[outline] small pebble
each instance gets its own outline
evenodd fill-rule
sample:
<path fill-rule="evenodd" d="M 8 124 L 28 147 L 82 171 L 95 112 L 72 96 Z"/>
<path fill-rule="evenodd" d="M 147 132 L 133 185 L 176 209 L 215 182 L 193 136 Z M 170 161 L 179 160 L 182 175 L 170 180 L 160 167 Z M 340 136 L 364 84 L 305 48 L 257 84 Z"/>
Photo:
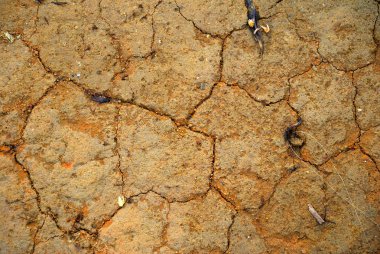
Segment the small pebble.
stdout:
<path fill-rule="evenodd" d="M 119 196 L 117 200 L 117 204 L 118 202 L 119 207 L 123 207 L 126 201 L 124 196 Z"/>
<path fill-rule="evenodd" d="M 207 84 L 206 83 L 202 83 L 200 84 L 199 85 L 199 89 L 204 90 L 206 89 Z"/>

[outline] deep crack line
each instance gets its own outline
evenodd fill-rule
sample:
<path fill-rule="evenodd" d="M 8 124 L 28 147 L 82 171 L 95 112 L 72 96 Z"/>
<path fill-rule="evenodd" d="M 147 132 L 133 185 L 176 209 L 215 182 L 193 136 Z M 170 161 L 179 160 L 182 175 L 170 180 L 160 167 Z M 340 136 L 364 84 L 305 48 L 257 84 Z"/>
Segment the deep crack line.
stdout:
<path fill-rule="evenodd" d="M 40 55 L 40 51 L 37 46 L 34 46 L 30 44 L 32 43 L 26 40 L 21 38 L 21 42 L 29 49 L 32 54 L 33 55 L 37 57 L 39 62 L 42 66 L 44 68 L 45 72 L 52 75 L 56 77 L 55 73 L 44 63 Z"/>
<path fill-rule="evenodd" d="M 318 169 L 330 161 L 332 161 L 332 164 L 335 169 L 335 171 L 338 175 L 344 186 L 343 190 L 347 191 L 348 199 L 345 198 L 339 195 L 336 195 L 346 202 L 353 208 L 354 208 L 355 214 L 359 222 L 361 223 L 359 217 L 358 212 L 365 214 L 364 211 L 356 206 L 351 199 L 347 189 L 345 186 L 345 183 L 342 177 L 337 170 L 333 161 L 332 160 L 339 156 L 341 154 L 348 151 L 353 149 L 352 147 L 358 142 L 356 142 L 350 146 L 348 146 L 344 149 L 326 159 L 326 161 L 319 165 L 314 164 L 298 155 L 298 154 L 294 153 L 296 157 L 302 161 L 307 163 L 313 166 Z M 354 70 L 351 73 L 351 82 L 355 89 L 355 92 L 353 100 L 353 107 L 355 111 L 354 113 L 355 121 L 359 130 L 359 134 L 358 139 L 360 142 L 360 128 L 356 120 L 356 107 L 355 102 L 357 92 L 353 77 Z M 329 184 L 325 182 L 325 179 L 321 176 L 317 174 L 328 187 L 336 194 L 337 190 Z M 299 132 L 311 137 L 318 143 L 320 147 L 324 150 L 323 146 L 318 141 L 316 138 L 305 132 L 299 131 Z M 365 217 L 373 223 L 379 228 L 379 225 L 373 219 Z M 301 114 L 291 106 L 288 98 L 287 102 L 290 107 L 299 115 Z M 334 66 L 329 63 L 328 64 L 334 67 Z M 346 73 L 349 71 L 342 71 Z M 288 79 L 290 85 L 290 78 L 289 80 Z M 360 144 L 358 149 L 360 149 Z"/>
<path fill-rule="evenodd" d="M 227 243 L 226 250 L 222 253 L 227 254 L 230 248 L 231 242 L 231 234 L 232 228 L 235 222 L 236 217 L 238 214 L 237 210 L 236 212 L 235 210 L 235 214 L 232 215 L 231 219 L 232 219 L 231 223 L 228 228 L 227 231 Z"/>
<path fill-rule="evenodd" d="M 208 192 L 212 190 L 212 189 L 216 191 L 224 201 L 230 205 L 234 210 L 236 213 L 239 210 L 235 204 L 224 195 L 221 190 L 214 185 L 212 185 L 210 189 L 209 188 Z"/>
<path fill-rule="evenodd" d="M 35 107 L 37 107 L 43 100 L 56 86 L 56 82 L 54 82 L 54 84 L 47 88 L 43 95 L 34 103 L 28 107 L 27 108 L 27 109 L 23 112 L 27 114 L 24 124 L 24 125 L 21 131 L 21 137 L 22 143 L 26 143 L 25 142 L 24 138 L 25 130 L 29 122 L 30 117 Z"/>
<path fill-rule="evenodd" d="M 357 144 L 359 145 L 357 145 L 360 151 L 368 157 L 374 164 L 378 172 L 379 171 L 380 173 L 380 169 L 372 155 L 371 155 L 362 147 L 360 143 Z"/>
<path fill-rule="evenodd" d="M 247 89 L 238 84 L 230 84 L 226 83 L 226 85 L 231 87 L 235 87 L 243 91 L 254 101 L 263 105 L 264 106 L 270 106 L 281 102 L 286 100 L 287 96 L 285 93 L 284 96 L 278 100 L 271 102 L 266 101 L 265 99 L 263 100 L 258 99 L 255 97 L 250 93 L 249 93 Z"/>
<path fill-rule="evenodd" d="M 355 143 L 360 143 L 361 138 L 362 130 L 358 121 L 358 117 L 357 115 L 358 109 L 356 105 L 356 101 L 358 94 L 358 88 L 355 84 L 354 76 L 354 72 L 352 72 L 351 75 L 351 83 L 354 89 L 354 95 L 352 100 L 353 112 L 354 120 L 355 124 L 358 129 L 358 133 L 357 140 Z"/>
<path fill-rule="evenodd" d="M 224 59 L 224 53 L 227 42 L 227 41 L 231 35 L 235 32 L 241 31 L 245 29 L 246 29 L 247 25 L 245 23 L 242 27 L 232 30 L 223 38 L 221 38 L 222 40 L 222 45 L 220 53 L 219 74 L 219 84 L 220 82 L 224 82 L 226 83 L 223 78 Z"/>
<path fill-rule="evenodd" d="M 121 207 L 119 206 L 113 211 L 109 217 L 105 219 L 101 222 L 99 227 L 96 228 L 95 233 L 91 233 L 94 235 L 98 238 L 99 234 L 99 232 L 105 225 L 105 224 L 113 219 L 113 217 L 115 217 L 119 211 L 125 207 L 127 206 L 125 205 Z M 140 196 L 143 195 L 145 195 L 151 192 L 156 194 L 158 194 L 151 189 L 150 190 L 136 194 L 130 196 L 126 198 L 127 201 Z M 161 195 L 158 196 L 162 197 Z M 167 201 L 165 198 L 164 199 Z"/>
<path fill-rule="evenodd" d="M 212 135 L 196 129 L 192 126 L 180 123 L 170 115 L 160 112 L 157 110 L 153 108 L 137 102 L 130 100 L 124 100 L 120 98 L 115 97 L 105 96 L 111 99 L 111 103 L 113 103 L 121 105 L 132 105 L 150 112 L 158 116 L 166 117 L 166 118 L 170 119 L 172 123 L 176 125 L 178 127 L 182 127 L 195 133 L 198 133 L 206 137 L 211 137 L 212 139 Z M 82 84 L 70 79 L 64 78 L 60 80 L 62 80 L 74 85 L 81 89 L 83 93 L 90 95 L 94 93 L 93 91 L 86 88 Z M 104 95 L 99 93 L 98 95 Z M 207 100 L 206 98 L 203 102 Z"/>
<path fill-rule="evenodd" d="M 37 237 L 39 232 L 43 227 L 45 223 L 46 219 L 46 214 L 45 216 L 42 223 L 37 229 L 34 235 L 33 240 L 33 245 L 31 250 L 31 254 L 32 254 L 35 252 L 36 244 L 37 246 L 36 239 Z"/>
<path fill-rule="evenodd" d="M 367 217 L 365 211 L 354 204 L 349 193 L 347 186 L 343 178 L 337 169 L 333 160 L 341 154 L 346 152 L 350 150 L 354 150 L 354 148 L 348 147 L 344 149 L 336 155 L 332 157 L 331 157 L 326 161 L 323 163 L 319 165 L 315 165 L 310 162 L 307 162 L 311 164 L 315 167 L 315 168 L 321 171 L 320 168 L 321 167 L 328 162 L 331 161 L 332 166 L 343 185 L 343 189 L 346 193 L 348 197 L 349 198 L 345 198 L 340 195 L 337 194 L 338 190 L 333 187 L 333 185 L 326 182 L 323 176 L 321 176 L 315 172 L 311 171 L 316 174 L 315 175 L 319 176 L 324 183 L 340 198 L 344 201 L 348 203 L 354 210 L 356 216 L 360 224 L 362 224 L 359 215 L 358 211 L 359 212 L 367 219 L 379 228 L 380 228 L 380 224 L 378 224 L 375 220 L 370 218 L 371 217 Z M 325 149 L 324 148 L 318 141 L 315 137 L 305 132 L 301 131 L 298 132 L 303 133 L 314 139 L 321 147 L 325 152 L 326 153 Z M 305 160 L 296 154 L 295 154 L 297 158 L 301 159 L 299 160 Z"/>
<path fill-rule="evenodd" d="M 152 13 L 149 15 L 151 15 L 151 19 L 152 35 L 151 44 L 150 46 L 151 52 L 149 53 L 154 54 L 155 50 L 154 52 L 154 45 L 156 37 L 155 20 L 154 16 L 156 12 L 157 9 L 162 2 L 164 0 L 160 0 L 155 6 Z"/>
<path fill-rule="evenodd" d="M 270 10 L 276 7 L 278 7 L 276 6 L 282 2 L 284 1 L 282 0 L 276 0 L 276 2 L 267 9 Z"/>
<path fill-rule="evenodd" d="M 362 135 L 365 131 L 369 131 L 367 130 L 363 130 L 360 126 L 358 119 L 357 112 L 358 114 L 358 107 L 356 104 L 356 100 L 359 92 L 356 84 L 354 75 L 356 71 L 367 67 L 366 65 L 365 67 L 361 67 L 351 72 L 352 85 L 354 88 L 355 92 L 353 100 L 354 115 L 355 125 L 357 126 L 358 130 L 358 134 L 357 139 L 354 144 L 355 145 L 359 148 L 361 152 L 370 158 L 370 159 L 374 164 L 378 171 L 380 170 L 377 164 L 375 159 L 367 152 L 365 150 L 361 145 L 361 141 Z M 373 64 L 368 64 L 371 65 Z"/>
<path fill-rule="evenodd" d="M 223 76 L 224 60 L 224 52 L 227 40 L 227 39 L 232 33 L 229 35 L 228 35 L 223 39 L 222 43 L 221 52 L 220 50 L 220 55 L 219 72 L 219 82 L 222 82 L 223 80 Z"/>
<path fill-rule="evenodd" d="M 231 31 L 226 37 L 222 39 L 221 48 L 219 55 L 220 59 L 219 66 L 219 81 L 215 83 L 214 84 L 210 89 L 209 94 L 199 101 L 191 111 L 186 118 L 187 121 L 190 121 L 196 112 L 197 109 L 205 102 L 209 99 L 210 99 L 212 95 L 214 90 L 218 83 L 222 82 L 223 76 L 224 55 L 224 51 L 226 42 L 228 37 L 233 33 Z"/>
<path fill-rule="evenodd" d="M 113 43 L 116 44 L 117 58 L 122 65 L 120 66 L 126 67 L 131 59 L 136 58 L 141 58 L 146 59 L 154 55 L 153 45 L 155 40 L 155 36 L 154 15 L 156 10 L 163 1 L 161 0 L 155 5 L 153 12 L 148 14 L 152 16 L 152 26 L 153 32 L 151 44 L 151 52 L 150 52 L 143 56 L 131 56 L 124 61 L 120 52 L 120 43 L 118 39 L 108 32 L 107 33 Z M 63 75 L 58 75 L 49 68 L 42 60 L 40 56 L 40 50 L 36 47 L 30 45 L 31 42 L 23 41 L 24 45 L 25 45 L 31 50 L 32 50 L 47 73 L 52 75 L 57 78 L 57 81 L 70 81 L 83 89 L 87 94 L 91 94 L 96 93 L 89 89 L 85 88 L 84 84 L 82 84 L 77 81 Z M 110 98 L 116 101 L 132 104 L 141 108 L 145 109 L 158 115 L 168 117 L 178 126 L 182 126 L 183 124 L 177 122 L 171 115 L 163 113 L 156 109 L 152 107 L 135 102 L 135 94 L 133 90 L 133 96 L 132 100 L 128 101 L 123 100 L 118 98 Z M 198 102 L 193 109 L 186 118 L 189 120 L 195 112 L 198 107 L 211 96 L 212 91 L 215 86 L 215 84 L 210 90 L 209 94 Z M 233 30 L 223 39 L 222 44 L 222 48 L 220 54 L 220 76 L 219 80 L 223 79 L 222 78 L 223 54 L 224 44 L 228 36 L 233 32 L 238 30 Z M 104 18 L 102 15 L 102 10 L 101 6 L 102 0 L 98 1 L 98 9 L 99 13 L 98 18 L 102 20 L 110 27 L 110 24 Z M 183 18 L 192 23 L 192 21 L 183 16 L 177 3 L 176 4 L 179 12 Z M 221 39 L 221 38 L 217 36 L 213 36 L 213 37 Z M 117 74 L 119 73 L 115 73 L 113 79 Z M 48 89 L 51 90 L 52 86 Z M 126 66 L 122 63 L 126 63 Z M 32 105 L 32 110 L 34 107 Z"/>
<path fill-rule="evenodd" d="M 187 121 L 190 121 L 196 113 L 197 109 L 209 99 L 210 99 L 216 86 L 217 86 L 217 83 L 215 83 L 210 89 L 209 94 L 197 103 L 197 104 L 188 115 L 186 118 Z"/>
<path fill-rule="evenodd" d="M 116 167 L 117 168 L 119 173 L 120 173 L 122 183 L 121 190 L 121 194 L 124 195 L 124 188 L 125 186 L 124 175 L 121 168 L 121 160 L 120 149 L 119 134 L 121 118 L 121 106 L 119 106 L 115 118 L 116 123 L 115 138 L 115 152 L 118 158 L 118 161 Z"/>
<path fill-rule="evenodd" d="M 174 2 L 178 9 L 178 13 L 187 21 L 192 23 L 194 27 L 195 28 L 200 32 L 203 34 L 211 36 L 212 38 L 216 38 L 223 39 L 220 36 L 212 34 L 213 33 L 209 33 L 205 31 L 198 26 L 196 25 L 194 21 L 188 18 L 182 13 L 181 8 L 177 1 L 175 0 Z"/>
<path fill-rule="evenodd" d="M 41 207 L 42 207 L 42 203 L 40 194 L 36 187 L 35 188 L 34 182 L 32 178 L 29 170 L 18 160 L 17 155 L 17 150 L 14 154 L 14 159 L 17 165 L 19 165 L 27 175 L 30 185 L 31 189 L 35 192 L 36 196 L 37 206 L 40 213 L 41 214 L 47 216 L 48 216 L 54 221 L 55 225 L 59 230 L 65 234 L 66 233 L 59 225 L 57 219 L 51 211 L 49 207 L 47 207 L 47 211 L 43 211 Z"/>

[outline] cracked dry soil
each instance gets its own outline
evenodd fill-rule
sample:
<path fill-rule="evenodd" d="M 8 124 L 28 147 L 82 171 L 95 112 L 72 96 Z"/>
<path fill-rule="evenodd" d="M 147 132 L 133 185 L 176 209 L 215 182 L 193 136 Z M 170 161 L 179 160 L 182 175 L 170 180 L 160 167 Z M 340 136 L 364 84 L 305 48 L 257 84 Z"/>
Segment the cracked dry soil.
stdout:
<path fill-rule="evenodd" d="M 379 2 L 372 0 L 255 0 L 263 22 L 269 24 L 272 32 L 264 35 L 265 51 L 261 59 L 258 47 L 247 28 L 244 1 L 191 0 L 67 0 L 63 1 L 1 0 L 0 5 L 0 128 L 0 253 L 248 253 L 380 253 L 380 33 Z M 294 153 L 284 139 L 285 129 L 296 123 L 298 116 L 304 121 L 296 130 L 304 145 Z M 312 205 L 325 221 L 320 226 L 307 209 Z M 124 196 L 127 202 L 120 208 L 117 202 L 118 196 Z M 11 43 L 4 35 L 7 31 L 15 40 Z"/>

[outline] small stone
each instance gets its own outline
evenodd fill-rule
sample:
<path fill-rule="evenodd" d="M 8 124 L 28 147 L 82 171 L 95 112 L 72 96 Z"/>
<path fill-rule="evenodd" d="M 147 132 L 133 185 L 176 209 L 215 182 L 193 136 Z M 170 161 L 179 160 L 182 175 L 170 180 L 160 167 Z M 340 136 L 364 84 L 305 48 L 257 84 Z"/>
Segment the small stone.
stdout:
<path fill-rule="evenodd" d="M 117 200 L 117 204 L 118 202 L 119 207 L 123 207 L 126 201 L 124 196 L 119 196 Z"/>

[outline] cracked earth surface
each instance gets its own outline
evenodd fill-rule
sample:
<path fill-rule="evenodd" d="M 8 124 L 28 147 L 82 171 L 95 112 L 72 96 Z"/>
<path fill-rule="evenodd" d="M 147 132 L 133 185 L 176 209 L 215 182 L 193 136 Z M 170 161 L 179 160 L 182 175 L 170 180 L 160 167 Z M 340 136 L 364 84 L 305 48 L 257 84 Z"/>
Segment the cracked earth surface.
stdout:
<path fill-rule="evenodd" d="M 3 0 L 0 4 L 0 160 L 0 253 L 258 253 L 380 253 L 380 33 L 379 2 L 372 0 L 286 0 L 254 1 L 261 14 L 261 22 L 269 24 L 271 32 L 264 35 L 265 52 L 261 59 L 258 46 L 247 29 L 245 1 L 167 0 L 140 1 L 72 0 L 61 1 Z M 290 146 L 284 139 L 284 131 L 300 117 L 304 120 L 297 130 L 299 138 L 290 142 L 301 146 Z M 320 226 L 308 210 L 308 203 L 326 220 Z M 119 206 L 117 197 L 125 197 L 125 205 Z M 7 32 L 15 38 L 12 43 L 3 34 Z"/>

